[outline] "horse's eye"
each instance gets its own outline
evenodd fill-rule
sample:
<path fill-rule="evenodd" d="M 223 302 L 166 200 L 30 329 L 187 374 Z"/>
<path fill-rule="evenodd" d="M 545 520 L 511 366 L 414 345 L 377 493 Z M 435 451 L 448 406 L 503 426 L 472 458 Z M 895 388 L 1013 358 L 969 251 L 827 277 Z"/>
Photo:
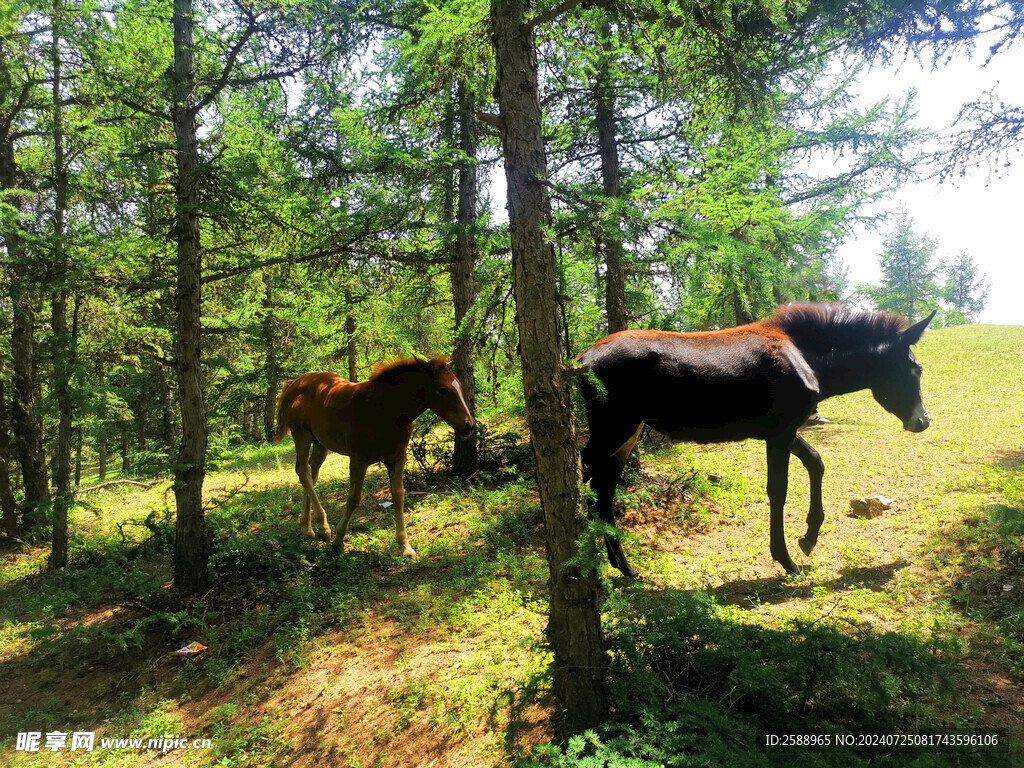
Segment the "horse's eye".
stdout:
<path fill-rule="evenodd" d="M 438 388 L 438 393 L 443 396 L 447 396 L 450 392 L 451 391 L 448 387 L 444 386 L 442 386 Z"/>

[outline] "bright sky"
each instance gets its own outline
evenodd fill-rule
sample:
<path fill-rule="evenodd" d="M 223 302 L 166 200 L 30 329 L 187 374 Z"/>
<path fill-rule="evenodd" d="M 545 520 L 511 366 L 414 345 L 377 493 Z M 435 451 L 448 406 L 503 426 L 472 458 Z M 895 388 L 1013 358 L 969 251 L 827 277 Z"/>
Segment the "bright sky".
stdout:
<path fill-rule="evenodd" d="M 970 254 L 991 282 L 987 306 L 979 318 L 980 323 L 1024 325 L 1024 152 L 1011 152 L 1012 167 L 1000 169 L 1000 177 L 993 176 L 985 165 L 969 169 L 967 176 L 940 184 L 937 178 L 923 179 L 894 192 L 879 210 L 893 213 L 903 204 L 913 221 L 916 234 L 928 234 L 938 241 L 937 258 L 951 258 L 963 250 Z M 955 120 L 962 104 L 973 100 L 996 84 L 998 94 L 1008 105 L 1024 105 L 1024 51 L 1020 47 L 996 57 L 987 67 L 981 68 L 982 54 L 972 61 L 961 58 L 936 71 L 912 60 L 897 67 L 880 68 L 864 73 L 858 89 L 864 99 L 875 103 L 888 95 L 898 98 L 912 88 L 917 90 L 918 125 L 941 133 Z M 849 269 L 851 286 L 879 281 L 878 257 L 887 227 L 876 230 L 856 230 L 838 253 Z"/>

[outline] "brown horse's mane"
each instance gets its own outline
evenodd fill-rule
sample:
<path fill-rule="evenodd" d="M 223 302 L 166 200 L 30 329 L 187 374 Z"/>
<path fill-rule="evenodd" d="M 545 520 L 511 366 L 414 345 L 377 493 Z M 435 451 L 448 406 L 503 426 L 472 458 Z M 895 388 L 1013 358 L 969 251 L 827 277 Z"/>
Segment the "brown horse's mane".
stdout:
<path fill-rule="evenodd" d="M 450 361 L 446 355 L 436 355 L 428 360 L 416 357 L 404 357 L 380 361 L 373 366 L 369 381 L 386 381 L 407 373 L 418 371 L 423 371 L 433 375 Z"/>
<path fill-rule="evenodd" d="M 832 304 L 808 304 L 790 303 L 780 307 L 773 316 L 765 321 L 766 325 L 778 327 L 790 337 L 802 350 L 822 354 L 873 349 L 882 351 L 898 341 L 900 336 L 908 327 L 908 321 L 901 316 L 886 312 L 847 308 Z"/>

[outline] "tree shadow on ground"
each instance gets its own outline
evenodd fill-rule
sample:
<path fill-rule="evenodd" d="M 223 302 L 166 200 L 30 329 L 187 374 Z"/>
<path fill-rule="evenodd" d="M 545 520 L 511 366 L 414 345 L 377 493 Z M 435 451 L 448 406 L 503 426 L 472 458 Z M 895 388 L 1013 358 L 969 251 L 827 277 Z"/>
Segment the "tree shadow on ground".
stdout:
<path fill-rule="evenodd" d="M 902 558 L 887 564 L 865 567 L 848 567 L 843 569 L 837 577 L 825 582 L 820 582 L 809 579 L 794 579 L 784 574 L 769 578 L 760 578 L 727 582 L 711 591 L 721 603 L 746 608 L 755 608 L 760 604 L 780 604 L 796 599 L 805 599 L 815 591 L 823 588 L 830 593 L 844 592 L 852 588 L 865 588 L 875 592 L 883 592 L 899 571 L 911 566 L 910 561 Z"/>
<path fill-rule="evenodd" d="M 722 606 L 712 594 L 698 590 L 665 589 L 641 582 L 614 594 L 610 606 L 611 686 L 614 716 L 593 738 L 557 764 L 563 766 L 606 765 L 783 765 L 836 766 L 837 735 L 856 736 L 841 753 L 843 766 L 964 765 L 974 760 L 988 766 L 1011 766 L 1016 747 L 1003 740 L 1000 747 L 947 749 L 926 744 L 889 749 L 857 736 L 954 732 L 971 727 L 960 718 L 964 712 L 953 706 L 956 647 L 927 633 L 884 632 L 823 617 L 810 621 L 793 621 L 777 629 L 746 622 L 734 607 Z M 832 741 L 803 742 L 788 749 L 766 740 L 766 734 L 800 734 L 810 738 L 828 736 Z"/>
<path fill-rule="evenodd" d="M 1024 470 L 1024 447 L 1015 447 L 1013 448 L 1000 449 L 993 452 L 990 462 L 1001 469 L 1011 472 L 1019 472 Z"/>
<path fill-rule="evenodd" d="M 0 675 L 5 694 L 0 701 L 0 719 L 16 731 L 94 730 L 107 721 L 111 732 L 135 727 L 129 715 L 157 706 L 157 701 L 209 696 L 253 660 L 286 669 L 302 666 L 311 649 L 336 642 L 349 631 L 365 632 L 366 616 L 378 617 L 402 631 L 465 615 L 465 599 L 482 591 L 498 576 L 532 600 L 544 589 L 534 566 L 517 561 L 532 551 L 536 511 L 525 507 L 475 521 L 472 529 L 444 529 L 445 542 L 431 550 L 427 536 L 441 535 L 422 525 L 424 557 L 411 561 L 397 554 L 391 513 L 371 505 L 384 482 L 371 478 L 354 532 L 361 547 L 344 553 L 326 544 L 302 539 L 297 534 L 298 488 L 243 489 L 208 507 L 208 518 L 215 542 L 209 592 L 194 598 L 181 598 L 169 588 L 172 520 L 149 520 L 151 535 L 142 542 L 123 542 L 114 537 L 80 547 L 67 570 L 21 578 L 0 587 L 0 626 L 7 622 Z M 320 484 L 332 508 L 347 490 L 344 479 Z M 173 652 L 195 639 L 210 649 L 196 658 L 177 657 Z"/>

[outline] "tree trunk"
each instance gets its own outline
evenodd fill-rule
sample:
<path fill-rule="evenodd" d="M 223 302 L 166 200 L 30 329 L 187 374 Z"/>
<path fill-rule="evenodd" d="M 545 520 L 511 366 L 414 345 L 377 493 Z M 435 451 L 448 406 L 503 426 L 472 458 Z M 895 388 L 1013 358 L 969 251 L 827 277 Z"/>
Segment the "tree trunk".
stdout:
<path fill-rule="evenodd" d="M 10 410 L 8 396 L 4 380 L 0 377 L 0 527 L 5 535 L 16 537 L 21 533 L 17 512 L 17 506 L 10 480 L 11 476 L 10 465 Z"/>
<path fill-rule="evenodd" d="M 13 312 L 11 338 L 13 395 L 11 413 L 15 445 L 22 471 L 24 498 L 21 512 L 24 532 L 46 527 L 45 509 L 50 500 L 41 430 L 37 412 L 34 329 L 35 319 L 34 271 L 30 262 L 27 244 L 16 226 L 11 226 L 3 233 L 11 273 L 10 298 Z M 11 126 L 6 124 L 0 135 L 0 190 L 7 192 L 4 202 L 18 213 L 21 209 L 21 196 L 17 192 L 18 180 Z"/>
<path fill-rule="evenodd" d="M 202 501 L 208 440 L 206 407 L 201 381 L 201 312 L 202 262 L 199 213 L 200 197 L 199 176 L 201 172 L 197 136 L 196 114 L 192 101 L 195 85 L 193 57 L 193 0 L 175 0 L 172 19 L 174 47 L 172 120 L 176 143 L 176 224 L 177 258 L 176 307 L 177 333 L 175 360 L 181 417 L 182 432 L 174 475 L 174 489 L 176 504 L 176 542 L 173 560 L 173 583 L 177 589 L 187 594 L 197 594 L 207 587 L 210 544 Z"/>
<path fill-rule="evenodd" d="M 107 457 L 107 438 L 104 436 L 100 438 L 97 448 L 98 458 L 98 478 L 100 482 L 104 482 L 106 479 Z M 101 423 L 101 431 L 104 427 Z"/>
<path fill-rule="evenodd" d="M 55 294 L 52 305 L 52 329 L 55 341 L 54 372 L 59 415 L 56 450 L 53 457 L 53 471 L 54 491 L 52 520 L 53 524 L 53 534 L 48 569 L 53 570 L 65 567 L 68 560 L 68 516 L 73 500 L 71 485 L 71 468 L 73 405 L 70 386 L 75 360 L 75 343 L 67 329 L 67 303 L 68 293 L 66 288 Z"/>
<path fill-rule="evenodd" d="M 121 468 L 120 477 L 127 477 L 130 473 L 130 435 L 126 425 L 121 434 Z"/>
<path fill-rule="evenodd" d="M 144 399 L 140 399 L 133 410 L 135 422 L 136 448 L 138 453 L 144 453 L 147 447 L 146 430 L 146 409 L 147 401 Z"/>
<path fill-rule="evenodd" d="M 345 331 L 347 342 L 348 381 L 358 382 L 358 358 L 356 342 L 356 336 L 357 328 L 354 311 L 354 301 L 351 288 L 346 285 L 344 297 L 347 309 L 345 319 Z"/>
<path fill-rule="evenodd" d="M 253 425 L 255 418 L 253 411 L 254 407 L 248 398 L 242 402 L 242 407 L 239 426 L 243 441 L 247 443 L 251 441 Z"/>
<path fill-rule="evenodd" d="M 266 360 L 265 371 L 267 386 L 263 401 L 263 418 L 264 436 L 267 442 L 272 442 L 275 430 L 276 406 L 276 400 L 280 387 L 280 372 L 278 358 L 279 337 L 277 319 L 274 313 L 270 282 L 269 278 L 266 283 L 263 307 L 265 312 L 263 323 L 264 340 L 266 345 Z"/>
<path fill-rule="evenodd" d="M 53 505 L 53 535 L 48 568 L 54 570 L 65 567 L 68 560 L 68 516 L 73 500 L 71 488 L 71 465 L 73 405 L 70 387 L 75 364 L 75 341 L 68 331 L 67 317 L 68 291 L 68 276 L 63 272 L 68 268 L 65 245 L 65 219 L 68 197 L 68 178 L 63 139 L 62 79 L 59 30 L 62 25 L 63 10 L 61 0 L 54 0 L 52 53 L 53 71 L 52 91 L 54 154 L 54 200 L 53 247 L 60 285 L 54 294 L 51 307 L 52 330 L 55 341 L 53 367 L 59 415 L 57 444 L 53 459 L 54 498 Z"/>
<path fill-rule="evenodd" d="M 157 361 L 157 379 L 161 411 L 161 434 L 164 453 L 170 454 L 174 447 L 175 437 L 173 407 L 171 391 L 167 378 L 166 370 L 162 362 Z"/>
<path fill-rule="evenodd" d="M 557 271 L 553 249 L 544 237 L 550 211 L 545 187 L 547 170 L 537 83 L 537 62 L 533 29 L 524 22 L 528 8 L 526 0 L 491 0 L 490 16 L 496 64 L 496 95 L 503 124 L 501 134 L 507 187 L 517 325 L 519 330 L 527 421 L 536 458 L 538 487 L 544 516 L 549 567 L 549 622 L 546 634 L 553 653 L 554 736 L 561 743 L 573 734 L 598 725 L 607 718 L 606 658 L 600 622 L 600 590 L 596 571 L 568 565 L 584 527 L 581 514 L 580 469 L 567 379 L 563 375 L 556 289 Z"/>
<path fill-rule="evenodd" d="M 603 193 L 609 207 L 621 197 L 621 173 L 618 152 L 616 128 L 614 83 L 610 68 L 612 63 L 611 54 L 603 56 L 598 66 L 593 92 L 601 167 Z M 622 228 L 618 212 L 614 211 L 604 218 L 599 245 L 605 261 L 605 296 L 608 334 L 627 329 L 629 320 L 626 303 L 625 263 Z M 611 32 L 609 23 L 605 21 L 601 27 L 600 39 L 610 45 Z"/>
<path fill-rule="evenodd" d="M 467 404 L 472 412 L 475 406 L 475 378 L 473 364 L 473 325 L 470 313 L 476 296 L 475 271 L 478 252 L 475 232 L 478 202 L 478 182 L 476 162 L 477 146 L 474 132 L 475 112 L 475 96 L 468 82 L 460 80 L 458 84 L 458 114 L 459 146 L 464 156 L 459 165 L 458 206 L 456 214 L 457 234 L 451 272 L 455 321 L 455 344 L 452 356 L 452 369 L 461 384 Z M 477 468 L 477 436 L 475 432 L 467 437 L 456 435 L 452 461 L 452 472 L 457 477 L 469 477 Z"/>
<path fill-rule="evenodd" d="M 75 440 L 76 444 L 75 453 L 75 463 L 74 484 L 76 488 L 80 486 L 81 482 L 82 458 L 83 437 L 81 425 L 75 431 Z"/>

